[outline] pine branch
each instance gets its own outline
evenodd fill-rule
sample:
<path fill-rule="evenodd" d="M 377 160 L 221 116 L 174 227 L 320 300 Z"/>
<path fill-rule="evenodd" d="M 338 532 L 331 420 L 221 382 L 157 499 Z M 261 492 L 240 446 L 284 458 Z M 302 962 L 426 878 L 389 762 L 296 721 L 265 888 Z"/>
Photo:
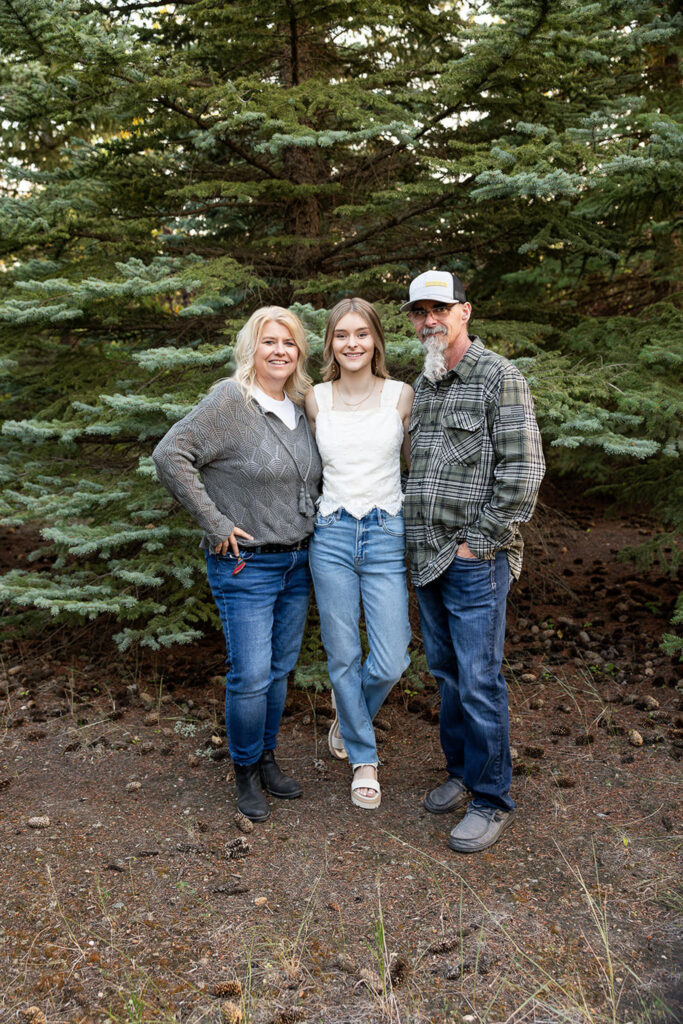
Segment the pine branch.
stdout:
<path fill-rule="evenodd" d="M 149 0 L 149 2 L 134 3 L 112 6 L 108 4 L 108 17 L 112 17 L 117 14 L 128 14 L 137 12 L 143 10 L 169 6 L 168 2 L 164 2 L 164 0 Z M 173 7 L 182 6 L 193 6 L 201 0 L 172 0 Z M 96 11 L 102 9 L 96 4 L 86 4 L 85 7 L 88 11 Z"/>
<path fill-rule="evenodd" d="M 411 145 L 415 143 L 448 118 L 459 112 L 465 99 L 464 98 L 457 103 L 451 105 L 427 120 L 424 126 L 411 140 L 406 140 L 395 146 L 389 147 L 372 158 L 366 161 L 354 172 L 354 176 L 375 167 L 400 151 L 406 149 L 410 141 Z M 538 33 L 548 14 L 550 7 L 550 0 L 540 0 L 540 6 L 538 18 L 519 46 L 506 51 L 501 52 L 495 60 L 491 61 L 478 80 L 468 83 L 468 97 L 484 90 L 490 77 L 504 66 L 523 44 Z M 338 180 L 345 181 L 349 175 L 340 175 Z"/>
<path fill-rule="evenodd" d="M 237 143 L 226 135 L 221 135 L 221 140 L 231 150 L 252 166 L 260 170 L 270 178 L 276 180 L 282 180 L 282 177 L 261 161 L 248 152 Z M 186 109 L 178 101 L 162 95 L 156 98 L 156 102 L 160 105 L 176 112 L 189 119 L 203 130 L 208 131 L 216 122 L 211 123 L 205 121 L 199 116 Z"/>
<path fill-rule="evenodd" d="M 4 2 L 31 41 L 32 41 L 40 54 L 45 55 L 46 51 L 40 40 L 17 10 L 12 0 L 4 0 Z"/>
<path fill-rule="evenodd" d="M 373 236 L 379 235 L 419 215 L 446 205 L 455 199 L 451 192 L 444 192 L 434 200 L 421 204 L 378 224 L 374 225 L 363 232 L 322 252 L 319 256 L 320 265 L 344 251 L 357 246 Z M 466 181 L 472 181 L 471 177 Z"/>

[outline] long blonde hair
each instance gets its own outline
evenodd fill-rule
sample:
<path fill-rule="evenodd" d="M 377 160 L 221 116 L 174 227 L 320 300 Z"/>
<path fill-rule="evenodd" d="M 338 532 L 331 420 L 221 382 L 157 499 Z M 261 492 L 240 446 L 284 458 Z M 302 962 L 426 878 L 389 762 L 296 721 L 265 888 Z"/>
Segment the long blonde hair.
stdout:
<path fill-rule="evenodd" d="M 340 368 L 333 351 L 333 344 L 334 332 L 341 318 L 350 312 L 357 313 L 365 320 L 374 340 L 374 349 L 371 366 L 372 372 L 375 376 L 382 378 L 389 378 L 385 362 L 385 338 L 380 318 L 372 304 L 362 298 L 354 297 L 343 299 L 334 306 L 329 314 L 327 322 L 323 350 L 323 356 L 322 377 L 324 381 L 334 381 L 340 377 Z"/>
<path fill-rule="evenodd" d="M 274 321 L 289 331 L 297 346 L 299 355 L 294 372 L 287 380 L 284 386 L 285 393 L 297 404 L 301 404 L 306 393 L 312 385 L 312 380 L 306 372 L 305 363 L 308 356 L 308 349 L 303 325 L 297 316 L 283 307 L 275 306 L 265 306 L 254 311 L 242 329 L 238 332 L 233 351 L 236 367 L 231 379 L 237 382 L 248 401 L 252 398 L 254 389 L 257 385 L 254 363 L 254 356 L 267 322 Z M 223 382 L 218 380 L 214 387 Z"/>

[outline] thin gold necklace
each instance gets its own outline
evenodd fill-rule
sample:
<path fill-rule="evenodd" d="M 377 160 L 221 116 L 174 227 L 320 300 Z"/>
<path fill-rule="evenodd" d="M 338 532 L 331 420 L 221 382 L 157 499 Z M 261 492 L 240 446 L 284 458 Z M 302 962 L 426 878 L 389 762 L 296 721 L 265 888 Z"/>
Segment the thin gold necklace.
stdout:
<path fill-rule="evenodd" d="M 338 393 L 345 405 L 350 408 L 356 408 L 365 402 L 372 394 L 375 388 L 376 381 L 374 377 L 368 392 L 360 401 L 353 403 L 347 401 L 341 389 L 340 382 L 338 382 Z"/>

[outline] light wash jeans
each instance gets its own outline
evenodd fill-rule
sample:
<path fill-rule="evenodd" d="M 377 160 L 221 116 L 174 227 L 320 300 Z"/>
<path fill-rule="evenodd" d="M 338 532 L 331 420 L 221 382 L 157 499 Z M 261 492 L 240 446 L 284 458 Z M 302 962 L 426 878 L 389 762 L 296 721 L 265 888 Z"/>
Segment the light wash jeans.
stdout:
<path fill-rule="evenodd" d="M 492 560 L 469 559 L 456 556 L 446 571 L 431 584 L 416 588 L 424 646 L 429 669 L 436 679 L 441 693 L 440 736 L 449 774 L 463 780 L 472 793 L 476 804 L 511 810 L 516 806 L 509 794 L 512 771 L 509 738 L 508 691 L 501 669 L 504 647 L 506 603 L 510 580 L 507 552 L 499 551 Z"/>
<path fill-rule="evenodd" d="M 392 516 L 376 508 L 359 520 L 341 508 L 327 517 L 317 516 L 309 551 L 309 561 L 321 623 L 321 633 L 328 660 L 328 671 L 335 697 L 341 735 L 351 764 L 377 764 L 377 750 L 372 722 L 379 709 L 409 663 L 408 646 L 410 638 L 406 576 L 404 523 L 402 515 Z M 363 608 L 370 653 L 363 663 L 359 627 L 361 600 Z"/>
<path fill-rule="evenodd" d="M 208 578 L 224 630 L 229 668 L 226 683 L 225 721 L 231 758 L 237 765 L 250 765 L 258 762 L 263 752 L 274 749 L 286 696 L 288 675 L 296 664 L 304 632 L 311 586 L 308 564 L 308 551 L 304 549 L 290 552 L 241 553 L 246 565 L 235 575 L 236 558 L 231 554 L 223 556 L 206 552 Z"/>

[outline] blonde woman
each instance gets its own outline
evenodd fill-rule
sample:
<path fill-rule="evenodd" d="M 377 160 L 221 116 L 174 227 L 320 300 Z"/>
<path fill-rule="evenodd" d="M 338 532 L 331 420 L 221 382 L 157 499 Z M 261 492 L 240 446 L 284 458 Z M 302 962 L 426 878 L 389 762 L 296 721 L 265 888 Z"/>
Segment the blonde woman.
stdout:
<path fill-rule="evenodd" d="M 414 392 L 410 386 L 387 378 L 384 335 L 375 307 L 361 298 L 341 300 L 329 314 L 324 345 L 323 382 L 307 393 L 305 405 L 323 463 L 323 489 L 310 548 L 310 561 L 337 716 L 327 739 L 332 755 L 350 761 L 353 772 L 351 802 L 362 808 L 378 808 L 381 798 L 373 718 L 409 663 L 407 650 L 410 639 L 400 467 L 401 449 L 408 457 L 407 430 Z M 359 619 L 362 602 L 369 647 L 368 657 L 362 662 Z"/>
<path fill-rule="evenodd" d="M 305 371 L 306 346 L 304 329 L 297 317 L 284 308 L 273 306 L 256 310 L 238 335 L 234 351 L 236 369 L 232 378 L 216 383 L 207 397 L 169 431 L 152 453 L 160 480 L 202 528 L 208 577 L 225 633 L 228 665 L 225 717 L 229 748 L 235 770 L 238 809 L 253 821 L 264 821 L 271 811 L 263 791 L 287 800 L 301 796 L 301 786 L 282 772 L 273 757 L 290 673 L 296 663 L 303 635 L 310 592 L 308 552 L 321 473 L 319 456 L 301 403 L 311 382 Z"/>

